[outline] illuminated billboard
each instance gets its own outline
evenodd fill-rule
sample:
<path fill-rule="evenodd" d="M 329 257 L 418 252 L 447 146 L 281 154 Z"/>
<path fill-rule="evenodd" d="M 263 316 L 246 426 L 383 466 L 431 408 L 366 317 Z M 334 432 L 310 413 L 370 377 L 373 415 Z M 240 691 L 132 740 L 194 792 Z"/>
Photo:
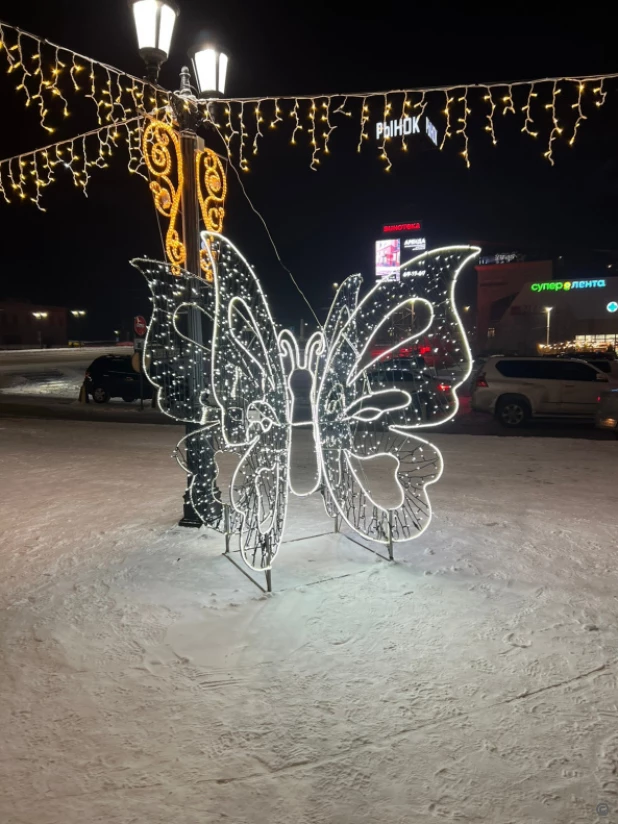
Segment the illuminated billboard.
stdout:
<path fill-rule="evenodd" d="M 412 252 L 421 252 L 426 250 L 427 246 L 427 242 L 425 237 L 410 237 L 404 239 L 403 244 L 404 250 Z"/>
<path fill-rule="evenodd" d="M 387 278 L 398 280 L 399 276 L 401 261 L 401 240 L 398 238 L 389 238 L 384 240 L 378 240 L 376 243 L 376 278 L 381 279 Z"/>

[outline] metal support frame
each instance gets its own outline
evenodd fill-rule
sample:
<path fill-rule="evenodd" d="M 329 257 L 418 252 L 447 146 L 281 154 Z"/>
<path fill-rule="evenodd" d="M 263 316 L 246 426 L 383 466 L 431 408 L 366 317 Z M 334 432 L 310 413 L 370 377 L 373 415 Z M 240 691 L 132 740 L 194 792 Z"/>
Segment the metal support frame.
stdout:
<path fill-rule="evenodd" d="M 389 558 L 392 562 L 394 560 L 393 543 L 393 531 L 392 510 L 388 510 L 388 550 Z"/>
<path fill-rule="evenodd" d="M 225 540 L 225 553 L 223 554 L 229 555 L 230 551 L 230 540 L 231 536 L 230 529 L 230 510 L 229 505 L 224 505 L 224 518 Z"/>
<path fill-rule="evenodd" d="M 231 547 L 231 543 L 230 504 L 223 504 L 224 518 L 224 526 L 225 548 L 223 555 L 253 583 L 264 593 L 272 593 L 272 569 L 264 570 L 266 583 L 266 589 L 255 580 L 251 574 L 233 559 Z M 238 553 L 240 550 L 236 550 Z"/>

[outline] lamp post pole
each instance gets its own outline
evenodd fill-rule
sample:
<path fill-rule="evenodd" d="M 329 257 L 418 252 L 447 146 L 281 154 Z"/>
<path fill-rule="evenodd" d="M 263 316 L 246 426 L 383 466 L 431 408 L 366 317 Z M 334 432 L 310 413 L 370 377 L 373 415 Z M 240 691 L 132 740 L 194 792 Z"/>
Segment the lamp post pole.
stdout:
<path fill-rule="evenodd" d="M 202 123 L 191 84 L 191 75 L 188 67 L 183 67 L 180 76 L 180 90 L 170 98 L 179 128 L 181 158 L 185 171 L 181 196 L 183 241 L 186 253 L 185 269 L 197 278 L 201 275 L 200 256 L 201 244 L 199 207 L 196 172 L 196 154 L 204 148 L 204 143 L 197 133 L 197 128 Z M 180 11 L 175 0 L 127 0 L 133 12 L 139 50 L 146 64 L 147 78 L 150 83 L 157 84 L 161 65 L 168 59 L 176 20 Z M 224 95 L 228 56 L 209 42 L 197 47 L 190 52 L 195 71 L 198 98 L 203 101 Z M 197 308 L 191 305 L 187 309 L 187 337 L 196 344 L 195 354 L 184 373 L 200 399 L 205 388 L 204 378 L 202 316 Z M 194 509 L 187 488 L 184 498 L 183 516 L 179 524 L 188 527 L 199 527 L 203 524 Z M 190 435 L 201 427 L 198 423 L 186 423 L 186 434 Z M 191 474 L 197 474 L 198 467 L 191 466 L 191 450 L 187 450 L 188 469 Z"/>
<path fill-rule="evenodd" d="M 194 174 L 196 153 L 203 147 L 203 141 L 198 136 L 195 130 L 197 125 L 195 112 L 186 110 L 184 106 L 178 106 L 176 113 L 180 129 L 180 141 L 183 166 L 185 170 L 182 194 L 182 218 L 183 238 L 186 250 L 186 268 L 189 273 L 199 277 L 200 273 L 200 239 L 199 210 L 196 175 Z M 203 343 L 201 317 L 198 309 L 192 306 L 188 308 L 187 329 L 188 336 L 199 348 Z M 198 528 L 202 526 L 202 521 L 195 511 L 187 488 L 184 495 L 183 516 L 179 522 L 179 526 Z M 189 373 L 200 398 L 204 388 L 204 365 L 198 348 Z M 188 67 L 183 67 L 180 77 L 180 96 L 191 96 L 190 73 Z M 185 426 L 186 436 L 190 435 L 200 428 L 199 424 L 188 422 Z M 187 458 L 190 463 L 191 450 L 187 450 Z M 190 472 L 198 469 L 188 465 Z"/>
<path fill-rule="evenodd" d="M 549 347 L 550 343 L 550 321 L 552 309 L 554 307 L 546 307 L 545 311 L 547 315 L 546 336 L 546 346 Z"/>

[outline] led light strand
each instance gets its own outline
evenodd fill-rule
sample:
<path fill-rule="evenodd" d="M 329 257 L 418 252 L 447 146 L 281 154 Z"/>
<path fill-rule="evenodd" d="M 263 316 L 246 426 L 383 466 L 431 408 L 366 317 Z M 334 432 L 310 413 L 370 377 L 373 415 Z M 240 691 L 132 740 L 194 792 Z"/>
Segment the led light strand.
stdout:
<path fill-rule="evenodd" d="M 142 117 L 136 117 L 123 124 L 105 126 L 47 146 L 0 161 L 0 183 L 5 201 L 11 203 L 15 201 L 11 194 L 15 193 L 19 200 L 31 200 L 42 212 L 41 200 L 45 189 L 57 180 L 53 169 L 60 165 L 71 173 L 74 184 L 87 196 L 87 188 L 90 181 L 89 167 L 106 168 L 105 154 L 111 155 L 110 141 L 113 145 L 118 137 L 117 128 L 125 128 L 127 133 L 128 165 L 129 170 L 143 175 L 139 168 L 143 163 L 139 139 Z M 88 143 L 96 138 L 96 152 Z M 14 168 L 15 163 L 19 169 L 19 176 L 15 179 Z M 110 149 L 108 153 L 102 151 L 106 145 Z M 50 156 L 51 151 L 54 155 L 54 160 Z"/>
<path fill-rule="evenodd" d="M 585 86 L 584 82 L 578 82 L 577 86 L 578 94 L 578 98 L 576 103 L 572 104 L 572 108 L 577 109 L 577 119 L 575 123 L 573 133 L 569 141 L 569 146 L 574 146 L 576 139 L 578 130 L 580 127 L 582 122 L 588 118 L 584 113 L 582 108 L 583 100 L 583 95 L 585 90 Z"/>
<path fill-rule="evenodd" d="M 596 107 L 601 107 L 604 105 L 607 98 L 607 93 L 604 88 L 604 84 L 605 78 L 601 78 L 599 87 L 594 88 L 595 95 L 599 95 L 600 99 L 595 102 Z"/>
<path fill-rule="evenodd" d="M 341 114 L 348 117 L 352 117 L 353 116 L 352 112 L 348 111 L 346 107 L 348 100 L 348 96 L 344 96 L 342 102 L 333 112 L 333 114 Z M 332 99 L 328 98 L 330 100 Z"/>
<path fill-rule="evenodd" d="M 525 112 L 525 121 L 521 131 L 535 138 L 538 137 L 539 133 L 531 130 L 530 127 L 535 123 L 532 114 L 532 100 L 539 96 L 535 90 L 535 84 L 534 82 L 530 84 L 526 105 L 522 107 L 522 112 Z"/>
<path fill-rule="evenodd" d="M 24 94 L 27 108 L 34 101 L 38 104 L 41 127 L 51 134 L 56 128 L 50 119 L 56 111 L 65 119 L 70 116 L 70 96 L 92 98 L 95 104 L 98 125 L 102 125 L 104 120 L 111 122 L 120 122 L 137 110 L 134 96 L 132 109 L 125 101 L 140 86 L 142 90 L 140 97 L 144 105 L 143 89 L 152 88 L 147 104 L 143 106 L 144 114 L 151 112 L 159 106 L 158 95 L 162 94 L 164 100 L 168 99 L 167 95 L 148 83 L 107 65 L 2 22 L 0 26 L 0 53 L 5 55 L 9 73 L 17 77 L 16 89 Z M 90 70 L 89 84 L 78 83 L 78 76 L 87 66 Z M 132 85 L 126 89 L 122 82 L 123 77 Z M 102 87 L 99 93 L 98 85 Z"/>
<path fill-rule="evenodd" d="M 488 122 L 484 129 L 490 133 L 493 145 L 497 145 L 497 140 L 495 132 L 494 116 L 497 107 L 493 97 L 493 93 L 491 88 L 487 86 L 487 93 L 484 97 L 484 100 L 489 102 L 490 110 L 486 117 Z"/>
<path fill-rule="evenodd" d="M 313 171 L 317 171 L 317 167 L 320 163 L 320 159 L 316 156 L 320 151 L 316 137 L 316 120 L 317 106 L 315 101 L 311 101 L 309 108 L 308 119 L 310 123 L 309 130 L 310 144 L 312 148 L 312 151 L 310 167 Z"/>
<path fill-rule="evenodd" d="M 508 84 L 507 87 L 508 91 L 506 95 L 502 97 L 502 101 L 504 105 L 503 109 L 502 114 L 505 115 L 509 113 L 516 114 L 516 112 L 513 97 L 513 84 Z"/>
<path fill-rule="evenodd" d="M 557 97 L 561 91 L 558 87 L 558 82 L 554 81 L 552 89 L 552 98 L 551 103 L 545 105 L 545 109 L 551 109 L 552 127 L 549 138 L 548 148 L 544 155 L 548 160 L 552 166 L 556 164 L 553 157 L 553 144 L 557 138 L 563 131 L 563 129 L 560 125 L 557 114 Z"/>
<path fill-rule="evenodd" d="M 239 159 L 240 169 L 244 172 L 249 172 L 249 166 L 244 153 L 245 151 L 245 142 L 248 138 L 248 134 L 246 130 L 244 118 L 244 103 L 241 103 L 239 114 L 240 137 L 239 138 Z"/>
<path fill-rule="evenodd" d="M 295 123 L 291 139 L 291 144 L 294 145 L 296 144 L 296 135 L 298 131 L 302 131 L 303 127 L 300 121 L 300 117 L 299 108 L 300 105 L 298 100 L 295 100 L 295 104 L 293 110 L 290 114 L 290 117 L 295 119 Z"/>
<path fill-rule="evenodd" d="M 357 148 L 358 153 L 362 151 L 363 143 L 364 140 L 368 139 L 368 136 L 366 132 L 366 126 L 370 118 L 370 111 L 367 102 L 368 98 L 366 95 L 362 100 L 361 106 L 360 125 L 360 136 Z"/>
<path fill-rule="evenodd" d="M 263 138 L 264 136 L 261 130 L 261 125 L 264 121 L 261 111 L 260 105 L 261 101 L 256 104 L 255 111 L 256 131 L 253 143 L 253 154 L 256 155 L 258 154 L 258 143 L 259 139 Z"/>
<path fill-rule="evenodd" d="M 274 101 L 274 119 L 270 122 L 269 127 L 271 129 L 276 129 L 278 123 L 284 122 L 282 116 L 281 118 L 282 111 L 279 106 L 279 101 L 275 97 Z"/>
<path fill-rule="evenodd" d="M 462 135 L 464 139 L 464 148 L 461 153 L 465 161 L 468 168 L 470 168 L 469 149 L 468 151 L 469 143 L 469 137 L 467 132 L 468 120 L 468 116 L 472 111 L 468 108 L 467 89 L 466 89 L 461 97 L 457 98 L 459 102 L 463 103 L 463 117 L 458 118 L 459 122 L 461 125 L 456 133 Z"/>
<path fill-rule="evenodd" d="M 330 154 L 329 144 L 332 134 L 337 127 L 331 121 L 331 101 L 329 97 L 322 105 L 324 112 L 322 115 L 321 120 L 326 124 L 325 127 L 326 131 L 323 134 L 324 143 L 323 146 L 323 150 L 324 154 Z"/>
<path fill-rule="evenodd" d="M 380 153 L 380 157 L 385 163 L 385 171 L 389 173 L 393 165 L 388 154 L 387 146 L 387 142 L 391 138 L 386 134 L 386 130 L 383 130 L 382 136 L 382 140 L 379 146 Z M 384 95 L 383 121 L 386 123 L 390 115 L 392 109 L 392 105 L 388 99 L 388 95 Z"/>
<path fill-rule="evenodd" d="M 404 92 L 404 96 L 402 102 L 401 117 L 402 122 L 408 115 L 408 109 L 410 105 L 409 97 L 408 92 Z M 407 151 L 408 147 L 405 135 L 402 128 L 401 143 L 401 147 L 402 151 Z"/>
<path fill-rule="evenodd" d="M 451 126 L 451 116 L 450 105 L 454 102 L 454 98 L 451 97 L 448 90 L 444 90 L 445 100 L 445 108 L 443 112 L 446 118 L 446 124 L 443 139 L 439 148 L 443 150 L 445 144 L 448 138 L 452 137 Z"/>

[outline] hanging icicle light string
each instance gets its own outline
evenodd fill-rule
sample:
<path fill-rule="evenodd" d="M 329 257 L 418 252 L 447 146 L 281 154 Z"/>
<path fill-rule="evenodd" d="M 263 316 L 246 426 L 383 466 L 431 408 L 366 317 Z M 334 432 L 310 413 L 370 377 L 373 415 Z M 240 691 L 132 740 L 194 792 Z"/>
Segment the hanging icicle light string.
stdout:
<path fill-rule="evenodd" d="M 359 153 L 372 145 L 387 172 L 393 167 L 397 150 L 408 151 L 411 145 L 409 134 L 418 135 L 432 132 L 432 142 L 441 150 L 455 145 L 469 168 L 473 149 L 483 146 L 473 139 L 479 130 L 487 132 L 492 146 L 498 146 L 500 127 L 503 121 L 513 121 L 522 133 L 542 141 L 541 152 L 553 166 L 556 142 L 563 136 L 565 146 L 573 146 L 584 122 L 607 101 L 610 81 L 616 81 L 618 74 L 578 77 L 558 77 L 533 80 L 434 87 L 375 92 L 228 99 L 198 103 L 204 118 L 214 124 L 226 124 L 223 138 L 230 153 L 244 172 L 251 170 L 246 147 L 252 143 L 256 156 L 258 147 L 270 132 L 282 129 L 288 132 L 291 146 L 305 147 L 310 168 L 317 171 L 325 156 L 333 153 L 332 141 L 336 131 L 351 120 L 358 123 L 358 139 L 353 147 Z M 396 137 L 397 145 L 390 146 Z"/>
<path fill-rule="evenodd" d="M 90 101 L 96 125 L 102 126 L 125 122 L 140 113 L 151 113 L 170 104 L 170 94 L 159 87 L 100 62 L 55 44 L 0 21 L 0 62 L 4 59 L 9 77 L 14 81 L 16 90 L 22 97 L 25 107 L 36 110 L 41 126 L 48 134 L 53 134 L 71 116 L 73 104 Z"/>
<path fill-rule="evenodd" d="M 372 146 L 387 172 L 393 167 L 398 151 L 408 151 L 414 138 L 427 135 L 438 149 L 455 148 L 470 167 L 475 150 L 487 145 L 483 131 L 487 133 L 489 145 L 498 146 L 501 121 L 509 121 L 524 134 L 541 142 L 541 153 L 553 166 L 558 145 L 573 146 L 586 121 L 605 103 L 618 74 L 551 77 L 541 79 L 337 94 L 236 98 L 192 102 L 147 81 L 23 31 L 0 21 L 0 59 L 27 107 L 36 110 L 42 128 L 51 134 L 72 114 L 72 106 L 79 100 L 88 101 L 101 134 L 107 135 L 106 128 L 131 122 L 137 115 L 147 116 L 167 109 L 172 120 L 171 105 L 197 106 L 204 119 L 221 129 L 230 159 L 234 156 L 240 169 L 246 173 L 270 134 L 279 130 L 286 131 L 290 144 L 306 151 L 309 167 L 316 171 L 343 141 L 336 141 L 338 130 L 347 123 L 357 122 L 355 136 L 350 142 L 349 129 L 344 131 L 350 148 L 362 153 Z M 10 178 L 10 187 L 22 199 L 24 179 L 14 167 L 4 170 Z M 41 180 L 38 168 L 43 166 L 43 180 L 47 180 L 46 158 L 35 157 L 37 169 L 28 170 Z M 100 167 L 104 161 L 102 155 L 95 163 Z M 76 185 L 88 176 L 82 173 Z"/>
<path fill-rule="evenodd" d="M 129 173 L 139 175 L 148 180 L 141 147 L 144 117 L 136 116 L 129 120 L 98 128 L 71 138 L 19 155 L 0 161 L 0 195 L 6 203 L 31 201 L 42 211 L 47 211 L 41 203 L 45 189 L 58 180 L 58 170 L 69 172 L 76 187 L 87 197 L 91 170 L 108 168 L 112 155 L 125 143 L 128 160 L 127 165 Z"/>

